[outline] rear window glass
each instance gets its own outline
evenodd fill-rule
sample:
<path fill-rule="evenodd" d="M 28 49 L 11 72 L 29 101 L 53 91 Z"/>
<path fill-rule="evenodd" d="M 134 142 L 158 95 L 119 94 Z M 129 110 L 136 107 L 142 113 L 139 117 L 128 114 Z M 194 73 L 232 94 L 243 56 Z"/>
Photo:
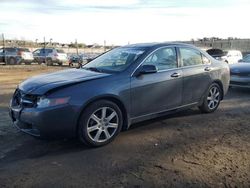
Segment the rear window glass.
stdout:
<path fill-rule="evenodd" d="M 30 52 L 30 50 L 26 48 L 22 48 L 18 50 L 21 50 L 19 51 L 26 52 Z"/>
<path fill-rule="evenodd" d="M 57 53 L 65 53 L 63 50 L 59 49 L 57 49 Z"/>
<path fill-rule="evenodd" d="M 14 48 L 5 48 L 5 51 L 8 52 L 16 52 L 16 49 Z"/>

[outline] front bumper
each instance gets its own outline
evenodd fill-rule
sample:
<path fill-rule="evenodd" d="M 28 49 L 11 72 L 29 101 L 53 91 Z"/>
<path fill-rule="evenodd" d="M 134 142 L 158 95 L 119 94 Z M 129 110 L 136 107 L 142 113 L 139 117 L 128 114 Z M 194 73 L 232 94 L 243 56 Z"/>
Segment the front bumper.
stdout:
<path fill-rule="evenodd" d="M 230 86 L 233 87 L 239 87 L 246 88 L 250 88 L 250 77 L 233 76 L 232 76 L 230 78 Z"/>
<path fill-rule="evenodd" d="M 76 136 L 77 119 L 74 114 L 75 114 L 73 108 L 69 105 L 62 105 L 62 106 L 40 109 L 34 108 L 30 108 L 10 107 L 9 112 L 11 118 L 13 123 L 14 127 L 18 128 L 19 130 L 28 134 L 36 137 L 51 138 L 71 138 Z"/>
<path fill-rule="evenodd" d="M 67 63 L 69 61 L 66 59 L 52 59 L 52 62 L 55 63 Z"/>

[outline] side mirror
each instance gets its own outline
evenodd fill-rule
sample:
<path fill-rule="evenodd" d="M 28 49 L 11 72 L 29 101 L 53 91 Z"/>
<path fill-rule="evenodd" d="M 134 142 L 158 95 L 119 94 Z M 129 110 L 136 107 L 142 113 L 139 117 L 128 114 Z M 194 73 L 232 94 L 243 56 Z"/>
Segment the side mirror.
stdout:
<path fill-rule="evenodd" d="M 241 60 L 238 60 L 238 62 L 243 62 L 243 59 L 239 59 Z"/>
<path fill-rule="evenodd" d="M 154 65 L 144 65 L 140 67 L 137 72 L 137 76 L 144 74 L 149 74 L 156 73 L 158 70 L 156 66 Z"/>

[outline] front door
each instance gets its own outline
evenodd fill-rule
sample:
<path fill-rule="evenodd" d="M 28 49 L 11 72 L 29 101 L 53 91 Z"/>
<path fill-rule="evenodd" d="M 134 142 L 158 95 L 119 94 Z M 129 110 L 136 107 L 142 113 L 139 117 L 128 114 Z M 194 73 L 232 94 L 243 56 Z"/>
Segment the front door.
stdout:
<path fill-rule="evenodd" d="M 148 64 L 150 65 L 154 65 L 158 68 L 158 72 L 149 74 L 143 74 L 139 76 L 131 76 L 131 114 L 132 118 L 148 115 L 159 112 L 162 112 L 176 107 L 181 105 L 182 97 L 182 70 L 178 66 L 176 50 L 174 47 L 164 47 L 158 49 L 145 59 L 141 66 Z"/>

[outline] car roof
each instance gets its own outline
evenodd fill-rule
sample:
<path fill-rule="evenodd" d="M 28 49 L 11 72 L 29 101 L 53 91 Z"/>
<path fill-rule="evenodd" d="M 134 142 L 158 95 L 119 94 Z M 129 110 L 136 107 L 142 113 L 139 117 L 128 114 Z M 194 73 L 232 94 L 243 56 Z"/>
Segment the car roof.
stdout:
<path fill-rule="evenodd" d="M 141 48 L 145 48 L 160 47 L 165 46 L 176 45 L 183 46 L 192 47 L 196 48 L 196 47 L 190 44 L 178 42 L 167 42 L 159 43 L 155 42 L 153 43 L 145 43 L 131 44 L 123 46 L 124 47 L 132 47 L 136 48 L 136 47 Z"/>

